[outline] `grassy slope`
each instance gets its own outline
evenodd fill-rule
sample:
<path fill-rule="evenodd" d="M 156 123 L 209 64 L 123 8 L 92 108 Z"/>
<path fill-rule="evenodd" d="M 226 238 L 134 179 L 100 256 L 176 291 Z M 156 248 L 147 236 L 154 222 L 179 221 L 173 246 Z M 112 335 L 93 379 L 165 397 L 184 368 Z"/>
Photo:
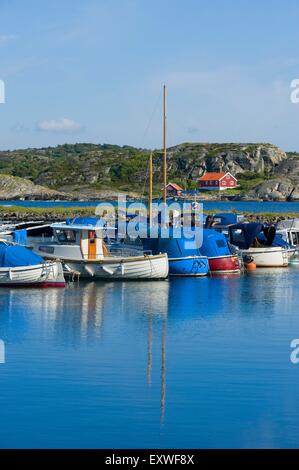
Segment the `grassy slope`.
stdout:
<path fill-rule="evenodd" d="M 100 145 L 83 143 L 79 144 L 68 144 L 38 149 L 27 149 L 11 151 L 0 151 L 0 173 L 27 178 L 35 183 L 57 190 L 68 192 L 79 192 L 88 196 L 94 192 L 108 190 L 130 192 L 147 195 L 148 191 L 148 169 L 149 151 L 128 146 L 119 146 L 106 144 Z M 200 161 L 204 153 L 208 151 L 205 158 L 213 157 L 224 151 L 238 152 L 242 150 L 253 152 L 259 144 L 204 144 L 185 143 L 167 150 L 171 157 L 169 161 L 169 180 L 176 182 L 186 189 L 197 189 L 196 177 L 192 178 L 186 178 L 187 171 L 178 163 L 181 158 L 185 159 L 185 163 L 193 165 L 194 161 Z M 249 190 L 268 179 L 268 176 L 262 173 L 254 173 L 248 172 L 238 176 L 240 187 L 235 190 L 227 190 L 227 194 L 236 195 Z M 162 178 L 162 158 L 161 151 L 156 151 L 154 161 L 154 196 L 161 196 Z M 289 156 L 293 158 L 299 158 L 299 154 L 290 151 Z M 271 144 L 261 144 L 266 147 Z M 176 162 L 177 166 L 170 164 Z"/>

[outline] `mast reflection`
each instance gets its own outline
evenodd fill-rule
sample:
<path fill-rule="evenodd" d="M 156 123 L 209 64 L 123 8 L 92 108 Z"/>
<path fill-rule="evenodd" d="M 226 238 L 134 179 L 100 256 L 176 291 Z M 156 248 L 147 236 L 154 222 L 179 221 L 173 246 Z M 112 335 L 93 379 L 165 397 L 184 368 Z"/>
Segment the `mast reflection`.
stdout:
<path fill-rule="evenodd" d="M 157 287 L 157 283 L 153 283 L 147 296 L 149 300 L 147 307 L 148 325 L 148 332 L 147 339 L 148 343 L 147 352 L 147 382 L 149 386 L 151 383 L 151 378 L 153 359 L 153 354 L 152 350 L 153 346 L 153 319 L 162 322 L 161 341 L 161 347 L 160 351 L 161 355 L 160 374 L 161 385 L 160 390 L 160 423 L 163 424 L 165 415 L 166 391 L 166 349 L 167 327 L 167 322 L 169 303 L 169 282 L 162 281 Z"/>

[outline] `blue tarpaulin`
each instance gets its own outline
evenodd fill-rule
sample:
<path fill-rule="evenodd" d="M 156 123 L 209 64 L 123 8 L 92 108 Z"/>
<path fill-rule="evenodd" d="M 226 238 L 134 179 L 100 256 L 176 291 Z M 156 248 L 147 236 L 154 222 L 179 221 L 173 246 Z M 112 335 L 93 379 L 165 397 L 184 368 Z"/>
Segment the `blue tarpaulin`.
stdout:
<path fill-rule="evenodd" d="M 12 267 L 31 266 L 44 263 L 44 259 L 24 247 L 2 244 L 0 244 L 0 267 Z"/>
<path fill-rule="evenodd" d="M 25 229 L 21 229 L 19 230 L 15 230 L 12 235 L 13 239 L 14 242 L 19 244 L 22 245 L 26 245 L 27 239 L 27 230 Z"/>
<path fill-rule="evenodd" d="M 212 229 L 203 229 L 203 243 L 201 248 L 200 248 L 202 255 L 209 257 L 226 256 L 232 254 L 226 240 L 225 235 L 216 231 Z"/>
<path fill-rule="evenodd" d="M 161 235 L 161 227 L 159 227 L 159 238 L 149 238 L 142 239 L 142 243 L 145 250 L 150 250 L 154 254 L 167 253 L 169 258 L 179 258 L 189 256 L 202 256 L 201 249 L 196 247 L 195 238 L 193 237 L 187 238 L 182 232 L 181 237 L 176 238 L 173 234 L 173 229 L 169 227 L 169 238 L 163 238 Z M 190 242 L 193 242 L 195 246 L 192 247 Z"/>

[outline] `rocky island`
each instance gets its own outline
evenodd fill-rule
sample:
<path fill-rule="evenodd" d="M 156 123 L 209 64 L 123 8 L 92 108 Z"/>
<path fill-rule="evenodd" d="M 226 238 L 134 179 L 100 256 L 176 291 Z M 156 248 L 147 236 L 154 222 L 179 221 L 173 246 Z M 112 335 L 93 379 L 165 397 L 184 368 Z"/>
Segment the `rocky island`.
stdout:
<path fill-rule="evenodd" d="M 69 144 L 37 149 L 32 148 L 12 151 L 0 151 L 0 199 L 5 200 L 23 199 L 62 200 L 93 200 L 114 198 L 120 192 L 124 192 L 130 197 L 139 197 L 147 194 L 149 150 L 129 146 L 103 145 L 82 143 L 78 144 Z M 176 182 L 186 189 L 196 189 L 198 185 L 198 178 L 206 172 L 223 170 L 231 172 L 237 178 L 240 185 L 237 190 L 229 190 L 218 193 L 206 192 L 204 198 L 227 198 L 237 200 L 265 200 L 292 201 L 299 200 L 299 153 L 285 152 L 272 144 L 254 143 L 243 144 L 239 143 L 183 143 L 167 149 L 169 180 Z M 155 193 L 160 194 L 162 181 L 162 150 L 155 150 L 153 176 Z"/>

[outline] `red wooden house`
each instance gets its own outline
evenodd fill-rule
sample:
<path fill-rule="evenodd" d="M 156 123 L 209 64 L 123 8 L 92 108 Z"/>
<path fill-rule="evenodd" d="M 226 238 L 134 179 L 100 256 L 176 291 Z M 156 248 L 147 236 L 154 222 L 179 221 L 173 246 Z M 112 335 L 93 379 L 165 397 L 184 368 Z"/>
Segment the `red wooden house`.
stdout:
<path fill-rule="evenodd" d="M 170 196 L 181 196 L 183 190 L 180 186 L 175 183 L 168 183 L 166 187 L 167 195 Z"/>
<path fill-rule="evenodd" d="M 206 172 L 203 176 L 199 178 L 199 189 L 204 190 L 218 190 L 233 189 L 237 187 L 238 183 L 237 179 L 229 172 Z"/>

